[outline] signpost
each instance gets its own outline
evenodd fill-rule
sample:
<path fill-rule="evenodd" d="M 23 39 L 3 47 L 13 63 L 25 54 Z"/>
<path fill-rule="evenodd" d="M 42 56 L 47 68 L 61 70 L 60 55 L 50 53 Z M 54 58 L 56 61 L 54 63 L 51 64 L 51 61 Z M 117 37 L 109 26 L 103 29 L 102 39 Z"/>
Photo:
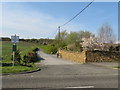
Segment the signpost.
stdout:
<path fill-rule="evenodd" d="M 19 36 L 16 36 L 16 34 L 13 36 L 11 36 L 11 41 L 13 44 L 13 67 L 14 65 L 15 57 L 15 53 L 17 49 L 17 47 L 16 43 L 20 42 L 19 41 Z"/>

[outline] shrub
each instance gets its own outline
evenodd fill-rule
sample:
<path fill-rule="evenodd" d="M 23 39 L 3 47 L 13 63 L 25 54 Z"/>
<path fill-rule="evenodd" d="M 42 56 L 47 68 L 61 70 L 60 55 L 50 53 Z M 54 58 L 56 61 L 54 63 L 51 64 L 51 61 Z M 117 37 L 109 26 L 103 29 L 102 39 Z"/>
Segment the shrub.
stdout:
<path fill-rule="evenodd" d="M 32 51 L 36 53 L 38 50 L 39 52 L 39 48 L 36 48 Z"/>
<path fill-rule="evenodd" d="M 63 48 L 67 46 L 67 44 L 63 41 L 60 42 L 60 43 L 56 45 L 58 49 L 59 48 Z"/>
<path fill-rule="evenodd" d="M 55 54 L 57 51 L 57 47 L 55 46 L 48 45 L 46 46 L 45 47 L 43 51 L 46 53 L 51 54 Z"/>
<path fill-rule="evenodd" d="M 28 63 L 34 63 L 38 61 L 39 59 L 37 57 L 37 53 L 33 52 L 34 53 L 29 52 L 26 56 L 25 54 L 23 58 L 23 62 L 26 66 Z"/>
<path fill-rule="evenodd" d="M 58 48 L 54 46 L 52 47 L 51 48 L 51 54 L 56 54 L 58 49 Z"/>
<path fill-rule="evenodd" d="M 80 45 L 75 44 L 71 44 L 67 46 L 67 49 L 71 51 L 79 51 L 79 52 L 83 51 L 83 49 L 81 45 L 79 44 Z"/>
<path fill-rule="evenodd" d="M 14 60 L 15 64 L 20 64 L 21 58 L 20 51 L 18 49 L 15 53 L 14 59 L 15 61 Z M 13 54 L 11 59 L 12 61 L 13 59 Z"/>
<path fill-rule="evenodd" d="M 76 49 L 75 44 L 71 44 L 67 46 L 67 49 L 71 51 L 75 50 Z"/>
<path fill-rule="evenodd" d="M 65 42 L 61 41 L 59 44 L 57 41 L 54 41 L 54 42 L 48 45 L 41 46 L 41 47 L 45 53 L 52 54 L 56 54 L 59 47 L 60 48 L 66 49 L 67 46 Z"/>

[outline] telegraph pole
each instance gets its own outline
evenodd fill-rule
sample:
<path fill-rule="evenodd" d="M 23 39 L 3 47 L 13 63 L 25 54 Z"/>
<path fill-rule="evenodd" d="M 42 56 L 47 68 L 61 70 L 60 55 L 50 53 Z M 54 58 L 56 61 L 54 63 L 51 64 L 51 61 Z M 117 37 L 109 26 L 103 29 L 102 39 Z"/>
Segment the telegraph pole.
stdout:
<path fill-rule="evenodd" d="M 58 40 L 60 43 L 60 25 L 58 28 Z"/>

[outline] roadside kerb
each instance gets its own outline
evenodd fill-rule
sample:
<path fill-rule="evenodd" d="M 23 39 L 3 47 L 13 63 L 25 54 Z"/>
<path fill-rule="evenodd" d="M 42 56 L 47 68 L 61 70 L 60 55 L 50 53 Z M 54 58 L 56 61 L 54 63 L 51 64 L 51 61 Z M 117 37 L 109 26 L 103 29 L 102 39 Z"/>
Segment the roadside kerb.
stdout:
<path fill-rule="evenodd" d="M 13 73 L 2 73 L 2 75 L 9 75 L 22 74 L 26 74 L 36 72 L 41 70 L 42 69 L 38 68 L 35 70 L 23 72 Z"/>

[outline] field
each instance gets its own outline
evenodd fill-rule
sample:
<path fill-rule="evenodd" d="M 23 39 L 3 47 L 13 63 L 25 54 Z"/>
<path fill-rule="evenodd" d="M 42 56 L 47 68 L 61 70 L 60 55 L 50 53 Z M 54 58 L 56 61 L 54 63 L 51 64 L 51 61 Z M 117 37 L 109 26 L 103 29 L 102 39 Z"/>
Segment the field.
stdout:
<path fill-rule="evenodd" d="M 1 62 L 9 63 L 13 61 L 11 61 L 12 51 L 12 46 L 13 44 L 12 43 L 7 41 L 3 41 L 2 44 L 2 55 L 3 61 Z M 20 53 L 22 57 L 27 53 L 32 51 L 36 46 L 37 48 L 37 45 L 36 44 L 24 42 L 19 42 L 21 43 L 17 43 L 17 49 L 21 50 L 20 51 Z"/>
<path fill-rule="evenodd" d="M 3 63 L 8 64 L 4 66 L 3 64 L 2 71 L 4 73 L 10 73 L 8 72 L 12 73 L 26 71 L 32 70 L 36 68 L 33 64 L 33 67 L 20 66 L 16 66 L 12 67 L 11 63 L 12 65 L 12 59 L 11 61 L 12 55 L 12 49 L 13 43 L 12 43 L 8 41 L 3 41 L 1 45 L 0 44 L 0 49 L 2 46 L 2 55 L 0 55 L 1 57 L 0 58 L 2 58 L 2 60 L 0 60 L 0 63 Z M 33 43 L 22 42 L 18 42 L 20 43 L 17 43 L 17 50 L 21 51 L 20 52 L 21 57 L 23 58 L 23 56 L 29 52 L 33 52 L 31 51 L 37 47 L 37 45 Z"/>
<path fill-rule="evenodd" d="M 48 54 L 55 54 L 57 51 L 57 47 L 54 47 L 50 45 L 40 45 L 39 48 L 41 48 L 43 51 L 44 52 Z"/>

